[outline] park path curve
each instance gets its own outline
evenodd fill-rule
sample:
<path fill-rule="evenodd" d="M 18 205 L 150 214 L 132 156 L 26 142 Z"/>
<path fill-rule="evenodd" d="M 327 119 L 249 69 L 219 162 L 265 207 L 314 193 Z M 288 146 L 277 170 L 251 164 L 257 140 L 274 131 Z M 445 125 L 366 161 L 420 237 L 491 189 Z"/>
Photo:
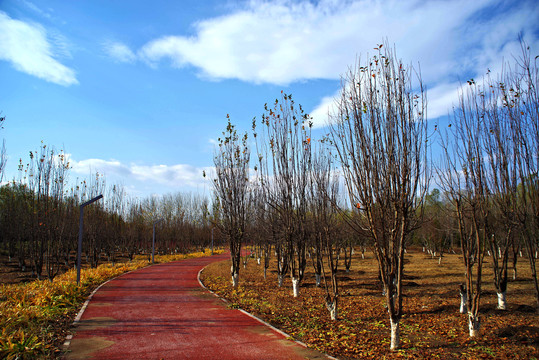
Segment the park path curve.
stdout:
<path fill-rule="evenodd" d="M 199 285 L 197 276 L 200 270 L 210 263 L 226 259 L 226 254 L 197 258 L 151 266 L 125 274 L 104 284 L 93 296 L 74 329 L 75 333 L 69 344 L 65 359 L 220 359 L 325 359 L 325 355 L 304 347 L 240 311 L 228 308 L 224 302 Z"/>

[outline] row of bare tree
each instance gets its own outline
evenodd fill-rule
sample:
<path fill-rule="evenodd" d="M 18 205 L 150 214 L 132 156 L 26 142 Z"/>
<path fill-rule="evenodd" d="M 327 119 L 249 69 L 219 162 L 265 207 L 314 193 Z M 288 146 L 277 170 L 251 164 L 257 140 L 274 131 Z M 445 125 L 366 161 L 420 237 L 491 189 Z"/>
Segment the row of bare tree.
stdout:
<path fill-rule="evenodd" d="M 266 104 L 261 120 L 253 119 L 252 130 L 256 151 L 251 157 L 246 134 L 240 137 L 230 120 L 214 156 L 217 224 L 230 243 L 233 285 L 237 287 L 242 245 L 247 239 L 254 244 L 259 258 L 264 258 L 264 274 L 272 254 L 276 256 L 278 286 L 282 286 L 284 276 L 290 275 L 293 296 L 298 297 L 309 256 L 314 267 L 317 280 L 326 290 L 326 304 L 332 319 L 336 319 L 339 294 L 337 271 L 342 259 L 347 267 L 354 246 L 368 244 L 377 258 L 391 325 L 391 349 L 399 348 L 399 323 L 402 316 L 403 277 L 405 247 L 411 243 L 439 237 L 461 247 L 466 276 L 463 291 L 464 306 L 469 316 L 470 336 L 476 336 L 480 322 L 478 317 L 482 264 L 486 253 L 491 255 L 501 309 L 505 308 L 508 258 L 519 252 L 521 243 L 526 248 L 539 299 L 535 266 L 538 237 L 539 184 L 537 178 L 537 167 L 539 154 L 537 68 L 524 45 L 522 57 L 495 80 L 487 75 L 481 87 L 472 80 L 461 93 L 447 131 L 441 134 L 437 126 L 428 134 L 426 94 L 419 73 L 397 59 L 395 51 L 382 44 L 376 48 L 377 54 L 364 63 L 360 62 L 343 77 L 341 94 L 328 124 L 329 134 L 316 141 L 311 139 L 311 118 L 285 93 L 270 106 Z M 433 150 L 430 145 L 438 137 L 443 161 L 433 162 L 430 157 Z M 434 173 L 436 182 L 443 192 L 433 191 L 428 195 Z"/>
<path fill-rule="evenodd" d="M 508 263 L 511 255 L 514 264 L 523 243 L 529 261 L 535 288 L 538 311 L 539 307 L 539 290 L 536 271 L 537 248 L 539 233 L 539 183 L 538 179 L 539 161 L 539 76 L 536 60 L 531 58 L 529 48 L 521 41 L 522 53 L 514 64 L 504 64 L 503 73 L 496 75 L 487 73 L 480 82 L 470 79 L 460 93 L 459 102 L 455 107 L 452 127 L 441 136 L 441 143 L 444 154 L 443 160 L 437 167 L 439 182 L 453 207 L 453 216 L 457 223 L 466 273 L 466 285 L 462 292 L 469 317 L 470 336 L 476 335 L 480 325 L 479 313 L 483 262 L 486 255 L 490 256 L 494 272 L 494 283 L 498 296 L 498 309 L 506 309 L 506 292 L 508 281 Z"/>
<path fill-rule="evenodd" d="M 152 225 L 156 219 L 164 219 L 159 223 L 156 253 L 170 254 L 190 251 L 196 248 L 204 249 L 211 240 L 211 211 L 208 200 L 199 195 L 180 193 L 142 199 L 128 197 L 123 187 L 118 185 L 107 185 L 104 177 L 98 173 L 89 180 L 76 181 L 72 187 L 68 182 L 70 167 L 69 162 L 63 151 L 58 152 L 42 143 L 38 151 L 30 152 L 29 161 L 25 164 L 20 160 L 18 177 L 0 188 L 0 247 L 8 256 L 10 260 L 16 260 L 21 271 L 30 270 L 34 277 L 51 279 L 75 265 L 79 225 L 79 205 L 101 193 L 104 198 L 84 210 L 83 261 L 94 268 L 101 262 L 116 262 L 119 257 L 133 259 L 135 254 L 150 254 L 152 243 Z"/>

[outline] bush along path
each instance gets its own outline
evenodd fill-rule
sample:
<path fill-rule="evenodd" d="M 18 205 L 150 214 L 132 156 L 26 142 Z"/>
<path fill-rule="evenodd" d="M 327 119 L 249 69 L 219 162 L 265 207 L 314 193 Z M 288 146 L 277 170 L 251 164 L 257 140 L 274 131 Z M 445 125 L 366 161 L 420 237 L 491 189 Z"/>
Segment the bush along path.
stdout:
<path fill-rule="evenodd" d="M 157 265 L 131 272 L 106 283 L 95 293 L 74 329 L 74 334 L 67 349 L 65 359 L 282 359 L 324 359 L 324 355 L 302 346 L 240 311 L 232 308 L 200 286 L 197 277 L 200 270 L 208 264 L 217 261 L 226 259 L 230 256 L 224 254 L 210 257 L 193 259 Z"/>

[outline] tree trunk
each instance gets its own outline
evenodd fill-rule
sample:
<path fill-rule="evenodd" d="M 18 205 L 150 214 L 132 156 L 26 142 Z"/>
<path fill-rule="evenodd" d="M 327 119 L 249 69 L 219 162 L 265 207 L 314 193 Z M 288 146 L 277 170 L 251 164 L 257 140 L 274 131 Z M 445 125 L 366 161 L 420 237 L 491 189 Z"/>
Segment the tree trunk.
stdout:
<path fill-rule="evenodd" d="M 278 287 L 282 287 L 283 283 L 284 277 L 282 274 L 278 274 Z"/>
<path fill-rule="evenodd" d="M 395 320 L 391 317 L 390 316 L 391 334 L 391 338 L 390 349 L 391 351 L 395 351 L 400 348 L 399 347 L 400 341 L 400 337 L 399 320 Z"/>
<path fill-rule="evenodd" d="M 315 274 L 316 282 L 316 287 L 320 287 L 321 283 L 321 275 L 319 274 Z"/>
<path fill-rule="evenodd" d="M 477 316 L 475 316 L 471 313 L 469 313 L 469 336 L 472 337 L 476 337 L 479 335 L 480 323 L 480 318 Z"/>
<path fill-rule="evenodd" d="M 506 292 L 498 292 L 497 295 L 498 298 L 498 302 L 497 309 L 501 310 L 505 310 L 507 309 Z"/>
<path fill-rule="evenodd" d="M 239 273 L 237 272 L 236 272 L 232 274 L 232 284 L 234 288 L 237 288 L 238 284 L 239 277 Z"/>
<path fill-rule="evenodd" d="M 336 321 L 337 319 L 337 300 L 335 299 L 332 301 L 327 301 L 326 304 L 328 310 L 330 314 L 330 318 L 332 321 Z"/>
<path fill-rule="evenodd" d="M 292 278 L 293 291 L 293 295 L 294 297 L 298 297 L 299 295 L 299 285 L 300 281 L 299 278 Z"/>
<path fill-rule="evenodd" d="M 460 313 L 464 314 L 467 313 L 467 293 L 465 287 L 462 285 L 460 285 L 460 295 L 461 299 L 460 306 Z"/>

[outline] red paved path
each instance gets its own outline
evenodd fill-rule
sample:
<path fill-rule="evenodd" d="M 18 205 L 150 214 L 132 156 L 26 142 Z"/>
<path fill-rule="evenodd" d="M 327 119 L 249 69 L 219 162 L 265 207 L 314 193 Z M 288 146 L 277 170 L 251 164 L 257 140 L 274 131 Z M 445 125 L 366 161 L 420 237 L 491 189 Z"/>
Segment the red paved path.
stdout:
<path fill-rule="evenodd" d="M 96 292 L 75 329 L 75 334 L 68 349 L 66 359 L 259 359 L 323 359 L 325 356 L 286 339 L 280 334 L 239 311 L 227 308 L 226 304 L 200 286 L 197 279 L 198 271 L 209 263 L 226 259 L 227 254 L 210 257 L 193 259 L 152 266 L 126 274 L 107 283 Z"/>

